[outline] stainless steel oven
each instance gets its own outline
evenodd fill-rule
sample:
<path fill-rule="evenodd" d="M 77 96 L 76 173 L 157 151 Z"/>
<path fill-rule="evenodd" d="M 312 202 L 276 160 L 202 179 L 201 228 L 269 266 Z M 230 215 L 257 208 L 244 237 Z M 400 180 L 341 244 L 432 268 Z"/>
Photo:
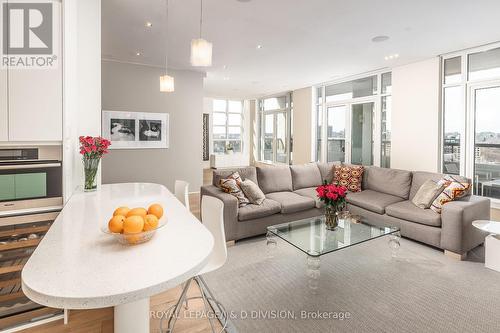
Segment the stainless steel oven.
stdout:
<path fill-rule="evenodd" d="M 62 205 L 62 173 L 61 148 L 57 146 L 52 147 L 17 148 L 0 148 L 0 216 L 2 212 L 35 209 L 43 207 L 50 207 Z"/>
<path fill-rule="evenodd" d="M 62 195 L 62 148 L 58 146 L 42 146 L 40 147 L 0 147 L 0 331 L 44 319 L 55 318 L 61 316 L 61 310 L 44 307 L 29 300 L 23 293 L 21 289 L 21 270 L 61 210 L 63 202 Z"/>

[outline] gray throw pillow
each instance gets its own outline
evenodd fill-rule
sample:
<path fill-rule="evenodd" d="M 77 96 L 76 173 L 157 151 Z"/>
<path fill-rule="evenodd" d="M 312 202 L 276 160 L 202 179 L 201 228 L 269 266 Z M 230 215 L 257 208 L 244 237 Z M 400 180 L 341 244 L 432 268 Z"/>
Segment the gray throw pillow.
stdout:
<path fill-rule="evenodd" d="M 257 184 L 248 179 L 246 179 L 239 184 L 243 192 L 250 202 L 250 203 L 254 204 L 261 205 L 262 203 L 265 199 L 265 195 L 261 189 L 259 188 Z"/>
<path fill-rule="evenodd" d="M 423 209 L 427 209 L 431 207 L 433 201 L 441 194 L 445 187 L 443 184 L 434 182 L 433 180 L 427 180 L 419 189 L 412 200 L 413 204 L 414 204 L 418 207 Z"/>

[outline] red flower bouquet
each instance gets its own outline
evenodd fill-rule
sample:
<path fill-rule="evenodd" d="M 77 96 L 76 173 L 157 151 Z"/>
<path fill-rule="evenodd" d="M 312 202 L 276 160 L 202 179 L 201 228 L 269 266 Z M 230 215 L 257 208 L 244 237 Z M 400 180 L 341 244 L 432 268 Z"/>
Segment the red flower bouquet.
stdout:
<path fill-rule="evenodd" d="M 317 187 L 316 190 L 318 198 L 325 204 L 325 216 L 326 218 L 325 223 L 328 229 L 333 230 L 338 226 L 338 217 L 337 212 L 343 209 L 345 205 L 345 199 L 347 192 L 347 188 L 343 186 L 339 186 L 332 184 L 328 184 L 325 182 L 324 184 Z"/>
<path fill-rule="evenodd" d="M 111 144 L 110 141 L 101 137 L 81 136 L 79 137 L 80 149 L 80 153 L 82 156 L 84 167 L 85 178 L 84 189 L 86 191 L 93 191 L 97 189 L 96 177 L 100 161 L 103 155 L 108 153 L 108 149 Z"/>

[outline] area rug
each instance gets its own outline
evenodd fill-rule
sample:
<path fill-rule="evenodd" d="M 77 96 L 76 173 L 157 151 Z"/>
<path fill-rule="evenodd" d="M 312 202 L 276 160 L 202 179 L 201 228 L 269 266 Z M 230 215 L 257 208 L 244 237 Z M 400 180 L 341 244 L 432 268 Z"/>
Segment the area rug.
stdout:
<path fill-rule="evenodd" d="M 239 242 L 228 250 L 228 260 L 222 268 L 204 276 L 209 288 L 217 299 L 223 304 L 230 318 L 230 331 L 242 333 L 251 332 L 421 332 L 500 332 L 500 273 L 484 268 L 483 247 L 472 252 L 467 261 L 458 261 L 444 256 L 443 252 L 410 240 L 402 239 L 398 257 L 393 259 L 385 237 L 322 256 L 319 291 L 315 296 L 308 288 L 306 254 L 280 240 L 273 258 L 267 258 L 265 237 Z"/>

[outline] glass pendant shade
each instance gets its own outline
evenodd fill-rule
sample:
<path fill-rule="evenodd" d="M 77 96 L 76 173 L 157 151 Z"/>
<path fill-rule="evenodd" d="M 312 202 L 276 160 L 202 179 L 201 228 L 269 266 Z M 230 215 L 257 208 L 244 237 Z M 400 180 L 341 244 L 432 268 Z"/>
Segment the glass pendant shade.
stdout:
<path fill-rule="evenodd" d="M 206 67 L 212 65 L 212 43 L 209 42 L 201 38 L 197 39 L 193 39 L 191 42 L 191 66 Z"/>
<path fill-rule="evenodd" d="M 160 91 L 163 92 L 174 92 L 174 78 L 168 75 L 162 75 L 164 76 L 160 76 Z"/>

